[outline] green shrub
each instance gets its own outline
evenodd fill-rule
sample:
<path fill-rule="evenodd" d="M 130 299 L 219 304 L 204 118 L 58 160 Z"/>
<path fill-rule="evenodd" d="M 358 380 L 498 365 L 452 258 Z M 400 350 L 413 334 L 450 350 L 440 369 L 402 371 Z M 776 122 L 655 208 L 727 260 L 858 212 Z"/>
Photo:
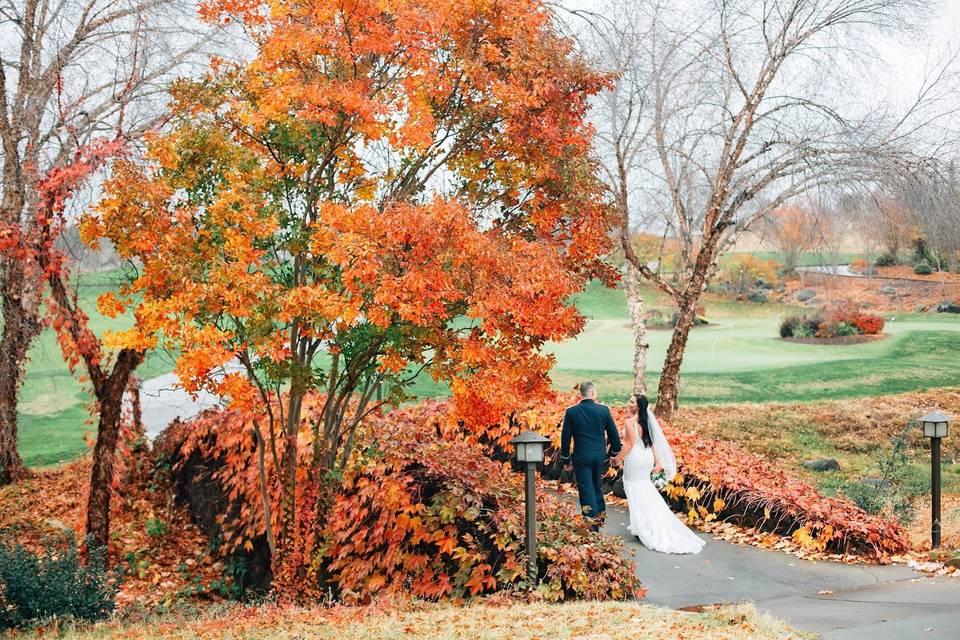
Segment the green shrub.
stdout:
<path fill-rule="evenodd" d="M 0 546 L 0 629 L 21 627 L 33 622 L 55 617 L 69 617 L 85 620 L 103 619 L 112 613 L 118 584 L 117 576 L 107 569 L 105 549 L 91 552 L 88 563 L 84 565 L 74 544 L 64 549 L 47 548 L 43 554 L 35 554 L 20 546 Z"/>
<path fill-rule="evenodd" d="M 840 489 L 845 496 L 851 500 L 866 512 L 875 515 L 879 515 L 884 509 L 886 502 L 882 494 L 883 488 L 878 486 L 873 486 L 860 481 L 850 481 L 843 484 Z"/>
<path fill-rule="evenodd" d="M 833 334 L 838 337 L 844 337 L 848 336 L 859 335 L 860 331 L 854 324 L 844 321 L 836 323 L 833 329 Z"/>
<path fill-rule="evenodd" d="M 782 338 L 794 337 L 797 338 L 809 338 L 815 335 L 822 320 L 819 316 L 789 316 L 782 321 L 779 332 Z"/>
<path fill-rule="evenodd" d="M 793 337 L 798 338 L 810 338 L 816 336 L 816 329 L 811 327 L 809 323 L 801 323 L 793 327 Z"/>
<path fill-rule="evenodd" d="M 844 483 L 841 488 L 842 493 L 867 512 L 873 514 L 887 513 L 903 525 L 909 525 L 915 517 L 914 505 L 919 497 L 929 493 L 930 487 L 927 476 L 910 465 L 908 455 L 908 434 L 917 427 L 913 421 L 895 438 L 888 453 L 881 451 L 878 455 L 877 467 L 878 475 L 870 484 L 863 480 Z"/>
<path fill-rule="evenodd" d="M 914 267 L 914 273 L 918 275 L 928 275 L 933 273 L 933 269 L 929 263 L 925 260 L 924 260 L 917 263 Z"/>
<path fill-rule="evenodd" d="M 166 535 L 167 531 L 167 525 L 163 520 L 156 518 L 149 518 L 145 524 L 145 530 L 148 536 L 157 538 Z"/>
<path fill-rule="evenodd" d="M 878 256 L 874 263 L 876 267 L 881 267 L 896 266 L 899 262 L 898 258 L 890 253 Z"/>

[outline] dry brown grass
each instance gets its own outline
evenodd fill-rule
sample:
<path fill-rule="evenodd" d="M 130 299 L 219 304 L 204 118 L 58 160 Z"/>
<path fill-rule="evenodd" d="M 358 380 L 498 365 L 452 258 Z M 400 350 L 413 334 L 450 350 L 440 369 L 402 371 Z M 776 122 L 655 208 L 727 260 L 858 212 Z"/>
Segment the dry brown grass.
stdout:
<path fill-rule="evenodd" d="M 758 640 L 815 637 L 794 630 L 783 623 L 758 612 L 752 604 L 711 608 L 699 613 L 689 613 L 635 603 L 594 602 L 557 605 L 537 604 L 515 604 L 508 606 L 475 605 L 463 607 L 421 604 L 383 611 L 375 609 L 301 609 L 297 608 L 221 609 L 194 620 L 168 618 L 145 622 L 139 625 L 108 623 L 77 630 L 62 629 L 30 634 L 34 638 L 62 638 L 66 640 L 142 639 L 159 640 L 207 640 L 227 638 L 235 640 L 395 640 L 416 638 L 428 640 L 501 640 L 544 639 L 613 640 L 617 639 Z"/>
<path fill-rule="evenodd" d="M 934 391 L 809 403 L 777 403 L 682 407 L 677 418 L 678 425 L 691 432 L 699 432 L 711 437 L 739 442 L 754 450 L 793 465 L 798 464 L 797 454 L 805 453 L 794 442 L 795 430 L 804 428 L 814 437 L 842 453 L 872 454 L 880 447 L 886 446 L 913 420 L 936 408 L 960 418 L 960 388 L 945 388 Z M 953 426 L 957 436 L 943 440 L 942 452 L 945 459 L 960 459 L 960 421 Z M 917 427 L 909 432 L 909 442 L 918 456 L 923 455 L 929 445 Z"/>

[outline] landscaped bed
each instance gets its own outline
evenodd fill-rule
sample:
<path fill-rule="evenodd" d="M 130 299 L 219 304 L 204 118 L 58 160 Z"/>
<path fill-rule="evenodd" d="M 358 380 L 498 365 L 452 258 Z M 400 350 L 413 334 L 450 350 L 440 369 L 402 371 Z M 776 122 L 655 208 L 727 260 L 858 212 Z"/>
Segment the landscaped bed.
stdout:
<path fill-rule="evenodd" d="M 827 345 L 849 345 L 862 344 L 879 340 L 886 338 L 887 336 L 883 334 L 877 335 L 866 335 L 860 334 L 858 335 L 838 336 L 830 338 L 820 338 L 815 336 L 807 337 L 785 337 L 781 339 L 787 342 L 802 344 Z"/>

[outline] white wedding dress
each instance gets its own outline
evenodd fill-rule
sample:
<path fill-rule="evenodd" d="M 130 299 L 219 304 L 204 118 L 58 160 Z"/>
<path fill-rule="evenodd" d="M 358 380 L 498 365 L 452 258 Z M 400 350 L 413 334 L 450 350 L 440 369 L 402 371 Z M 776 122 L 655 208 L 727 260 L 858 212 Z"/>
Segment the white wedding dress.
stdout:
<path fill-rule="evenodd" d="M 654 449 L 645 447 L 639 435 L 639 427 L 632 419 L 625 428 L 633 429 L 633 446 L 624 461 L 623 484 L 629 507 L 629 532 L 638 537 L 643 545 L 652 550 L 670 554 L 692 554 L 699 553 L 705 542 L 684 525 L 671 510 L 651 480 L 650 475 L 654 465 Z M 657 442 L 658 437 L 662 439 L 663 435 L 651 413 L 649 417 L 651 436 L 658 451 L 666 450 L 670 461 L 663 460 L 666 454 L 658 454 L 669 478 L 677 471 L 667 441 Z"/>

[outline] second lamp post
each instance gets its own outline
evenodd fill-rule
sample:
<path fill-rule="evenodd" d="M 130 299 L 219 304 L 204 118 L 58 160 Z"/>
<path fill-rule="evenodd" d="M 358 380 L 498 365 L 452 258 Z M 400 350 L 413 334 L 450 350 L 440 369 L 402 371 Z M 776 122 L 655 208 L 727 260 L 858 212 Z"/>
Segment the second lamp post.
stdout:
<path fill-rule="evenodd" d="M 923 416 L 920 420 L 923 426 L 924 436 L 931 438 L 931 462 L 932 516 L 931 539 L 933 549 L 939 548 L 941 541 L 941 485 L 940 452 L 940 441 L 948 435 L 948 426 L 951 418 L 938 411 Z"/>

